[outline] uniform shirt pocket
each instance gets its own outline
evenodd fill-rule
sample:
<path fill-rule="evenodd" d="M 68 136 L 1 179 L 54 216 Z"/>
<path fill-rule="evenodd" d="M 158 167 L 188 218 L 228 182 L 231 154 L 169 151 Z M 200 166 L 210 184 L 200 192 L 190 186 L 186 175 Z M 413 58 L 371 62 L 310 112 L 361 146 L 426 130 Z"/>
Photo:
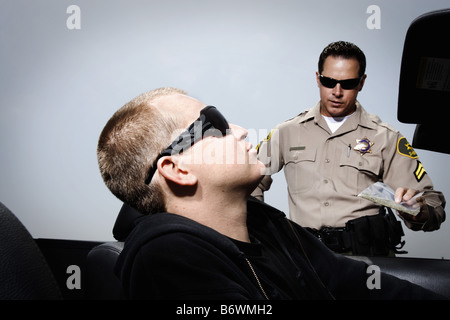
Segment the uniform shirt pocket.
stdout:
<path fill-rule="evenodd" d="M 352 152 L 348 157 L 346 153 L 342 155 L 340 161 L 339 180 L 342 184 L 351 194 L 356 195 L 366 188 L 370 185 L 378 181 L 381 175 L 382 167 L 382 159 L 375 155 L 367 154 L 361 155 L 356 152 Z"/>
<path fill-rule="evenodd" d="M 301 146 L 299 147 L 290 147 L 289 152 L 285 156 L 285 166 L 284 170 L 286 179 L 290 193 L 300 193 L 309 190 L 318 179 L 316 167 L 316 148 L 306 147 Z"/>

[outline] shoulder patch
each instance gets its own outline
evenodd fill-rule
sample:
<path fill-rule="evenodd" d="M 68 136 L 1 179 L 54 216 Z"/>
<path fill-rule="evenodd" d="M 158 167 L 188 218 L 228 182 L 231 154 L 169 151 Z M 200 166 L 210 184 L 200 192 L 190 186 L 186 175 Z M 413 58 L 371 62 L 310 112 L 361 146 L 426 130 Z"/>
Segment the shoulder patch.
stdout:
<path fill-rule="evenodd" d="M 409 143 L 405 137 L 403 137 L 399 139 L 397 143 L 397 152 L 402 155 L 414 159 L 418 158 L 418 156 L 414 149 L 413 148 Z"/>
<path fill-rule="evenodd" d="M 270 140 L 273 133 L 275 129 L 272 129 L 269 133 L 267 137 L 263 140 L 265 142 Z"/>
<path fill-rule="evenodd" d="M 258 154 L 259 150 L 261 143 L 266 142 L 268 142 L 271 138 L 272 135 L 275 129 L 272 129 L 269 133 L 266 138 L 263 139 L 263 142 L 258 143 L 258 146 L 257 144 L 256 149 L 256 150 Z"/>

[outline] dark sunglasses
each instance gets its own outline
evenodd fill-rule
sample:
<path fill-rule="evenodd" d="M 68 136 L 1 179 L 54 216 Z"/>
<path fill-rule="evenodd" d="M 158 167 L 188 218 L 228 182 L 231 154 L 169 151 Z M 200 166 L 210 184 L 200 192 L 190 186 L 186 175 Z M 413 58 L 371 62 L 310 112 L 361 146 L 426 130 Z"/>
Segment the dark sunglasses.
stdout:
<path fill-rule="evenodd" d="M 165 149 L 158 155 L 149 171 L 148 175 L 145 181 L 146 184 L 149 184 L 157 168 L 157 161 L 164 156 L 178 154 L 189 148 L 197 142 L 209 136 L 222 137 L 229 133 L 229 124 L 223 115 L 213 106 L 207 106 L 200 111 L 200 117 L 196 120 L 171 143 L 170 146 Z"/>
<path fill-rule="evenodd" d="M 348 90 L 353 89 L 358 86 L 361 81 L 362 77 L 360 78 L 348 79 L 342 80 L 338 80 L 320 75 L 319 74 L 319 79 L 321 84 L 324 86 L 328 88 L 334 88 L 338 83 L 341 85 L 342 89 Z"/>

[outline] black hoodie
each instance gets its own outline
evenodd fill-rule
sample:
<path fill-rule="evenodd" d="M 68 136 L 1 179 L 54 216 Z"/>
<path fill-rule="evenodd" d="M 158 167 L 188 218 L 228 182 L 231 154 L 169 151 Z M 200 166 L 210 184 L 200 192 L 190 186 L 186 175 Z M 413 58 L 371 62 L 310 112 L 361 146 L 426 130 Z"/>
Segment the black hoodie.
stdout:
<path fill-rule="evenodd" d="M 381 274 L 381 289 L 369 289 L 367 285 L 368 272 L 366 264 L 334 253 L 303 228 L 287 219 L 284 213 L 251 197 L 248 202 L 248 213 L 247 224 L 253 244 L 249 244 L 250 250 L 246 250 L 246 245 L 233 240 L 214 230 L 185 217 L 169 213 L 160 213 L 140 217 L 126 240 L 124 248 L 116 265 L 116 273 L 121 277 L 125 297 L 132 299 L 218 299 L 222 300 L 297 299 L 412 299 L 437 298 L 432 292 L 386 274 Z M 258 253 L 252 254 L 255 248 Z"/>

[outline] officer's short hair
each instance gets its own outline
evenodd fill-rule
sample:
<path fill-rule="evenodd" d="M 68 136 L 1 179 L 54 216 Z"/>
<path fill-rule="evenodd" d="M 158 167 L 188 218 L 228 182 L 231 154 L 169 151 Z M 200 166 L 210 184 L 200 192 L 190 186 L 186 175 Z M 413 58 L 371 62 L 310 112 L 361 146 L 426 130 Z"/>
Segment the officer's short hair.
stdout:
<path fill-rule="evenodd" d="M 352 43 L 344 41 L 339 41 L 331 43 L 325 47 L 320 55 L 318 63 L 318 70 L 321 75 L 325 59 L 330 56 L 338 57 L 342 57 L 346 59 L 355 58 L 359 63 L 359 76 L 361 77 L 365 74 L 366 64 L 366 58 L 364 53 L 359 47 Z"/>

